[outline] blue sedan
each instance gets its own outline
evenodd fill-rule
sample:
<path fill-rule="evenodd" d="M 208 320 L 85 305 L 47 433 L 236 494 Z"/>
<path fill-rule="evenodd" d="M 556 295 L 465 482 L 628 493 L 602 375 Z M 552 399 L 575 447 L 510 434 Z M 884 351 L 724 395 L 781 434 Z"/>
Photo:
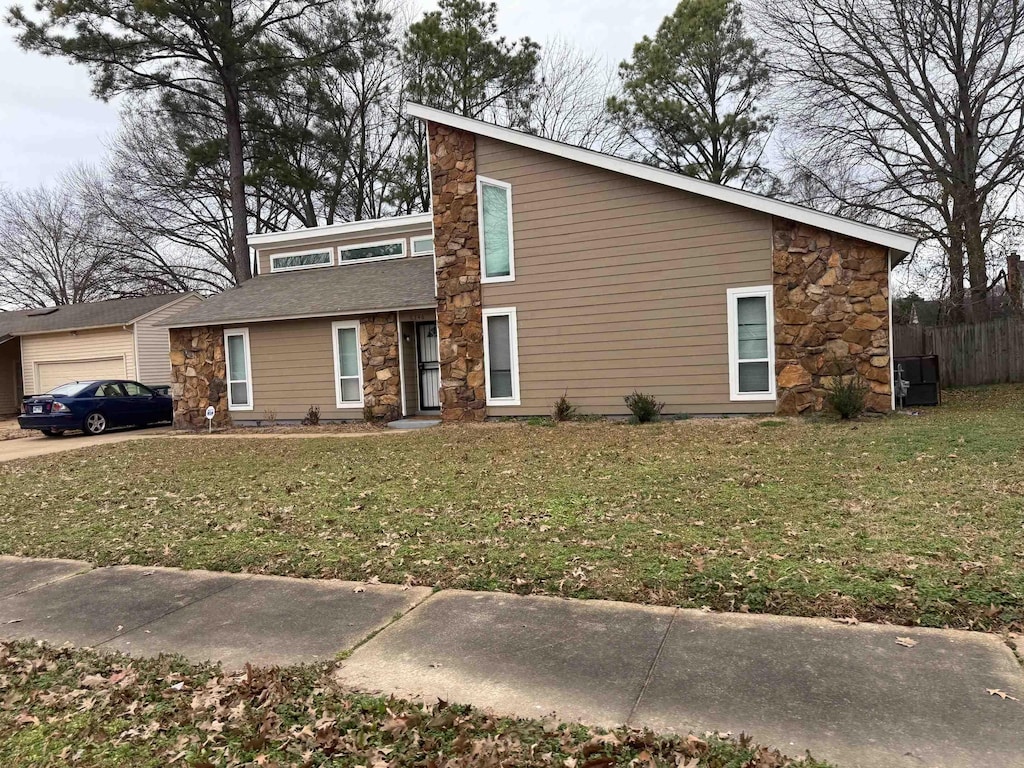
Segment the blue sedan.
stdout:
<path fill-rule="evenodd" d="M 124 380 L 100 380 L 63 384 L 45 394 L 26 397 L 18 421 L 21 429 L 36 429 L 48 436 L 58 436 L 69 430 L 79 430 L 91 435 L 100 435 L 110 427 L 129 426 L 142 426 L 172 420 L 173 409 L 171 397 L 136 382 Z"/>

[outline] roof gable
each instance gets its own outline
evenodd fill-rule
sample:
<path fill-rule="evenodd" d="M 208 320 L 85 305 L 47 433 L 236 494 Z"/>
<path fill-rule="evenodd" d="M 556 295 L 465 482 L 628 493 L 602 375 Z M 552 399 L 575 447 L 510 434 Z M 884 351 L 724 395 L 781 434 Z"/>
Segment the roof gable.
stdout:
<path fill-rule="evenodd" d="M 918 241 L 914 237 L 738 189 L 708 182 L 644 164 L 559 142 L 417 104 L 408 104 L 407 113 L 417 118 L 589 165 L 771 215 L 787 219 L 890 248 L 901 256 L 912 253 Z"/>

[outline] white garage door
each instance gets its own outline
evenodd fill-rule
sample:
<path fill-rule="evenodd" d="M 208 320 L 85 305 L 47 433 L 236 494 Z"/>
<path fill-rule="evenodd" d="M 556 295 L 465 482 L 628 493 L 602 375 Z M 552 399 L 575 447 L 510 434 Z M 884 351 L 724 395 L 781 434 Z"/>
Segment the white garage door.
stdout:
<path fill-rule="evenodd" d="M 117 379 L 126 378 L 125 361 L 123 356 L 62 361 L 38 362 L 36 371 L 37 393 L 47 392 L 55 387 L 68 382 L 113 378 Z"/>

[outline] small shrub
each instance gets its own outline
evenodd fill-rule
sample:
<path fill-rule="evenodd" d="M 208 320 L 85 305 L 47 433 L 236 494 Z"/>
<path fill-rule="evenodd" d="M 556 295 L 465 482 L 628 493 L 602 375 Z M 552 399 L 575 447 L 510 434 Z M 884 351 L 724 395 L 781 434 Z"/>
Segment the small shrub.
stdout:
<path fill-rule="evenodd" d="M 263 413 L 263 421 L 265 421 L 268 426 L 272 426 L 276 425 L 276 412 L 271 409 L 266 409 Z"/>
<path fill-rule="evenodd" d="M 310 405 L 304 418 L 301 423 L 306 426 L 316 426 L 319 424 L 321 411 L 320 407 L 316 405 Z"/>
<path fill-rule="evenodd" d="M 552 421 L 559 422 L 573 420 L 577 415 L 578 408 L 568 400 L 567 389 L 555 402 L 552 409 Z"/>
<path fill-rule="evenodd" d="M 825 399 L 829 406 L 839 414 L 842 420 L 859 417 L 865 410 L 867 394 L 871 390 L 865 380 L 859 375 L 833 377 L 831 384 L 825 387 Z"/>
<path fill-rule="evenodd" d="M 653 395 L 634 391 L 633 393 L 625 397 L 624 400 L 628 408 L 631 412 L 636 423 L 648 423 L 658 421 L 665 406 L 665 403 L 659 403 Z"/>

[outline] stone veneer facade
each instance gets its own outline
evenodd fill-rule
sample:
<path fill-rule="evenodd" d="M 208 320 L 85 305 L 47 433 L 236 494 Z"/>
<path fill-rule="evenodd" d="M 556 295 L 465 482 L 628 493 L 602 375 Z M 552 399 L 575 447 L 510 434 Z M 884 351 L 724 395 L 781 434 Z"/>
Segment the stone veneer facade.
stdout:
<path fill-rule="evenodd" d="M 482 313 L 480 280 L 481 270 L 477 208 L 475 142 L 475 135 L 446 126 L 428 122 L 431 178 L 434 216 L 433 220 L 438 301 L 437 312 L 441 378 L 441 415 L 445 421 L 475 421 L 486 417 L 486 396 L 484 376 Z"/>
<path fill-rule="evenodd" d="M 399 331 L 395 312 L 360 316 L 360 342 L 362 350 L 364 415 L 368 421 L 390 421 L 401 417 L 401 370 L 399 362 Z"/>
<path fill-rule="evenodd" d="M 172 378 L 171 394 L 174 399 L 174 424 L 175 428 L 196 430 L 208 427 L 205 412 L 208 405 L 213 405 L 217 411 L 213 420 L 213 426 L 230 426 L 231 419 L 228 409 L 223 328 L 218 327 L 194 327 L 169 330 Z"/>
<path fill-rule="evenodd" d="M 870 411 L 883 412 L 891 410 L 891 370 L 889 354 L 888 249 L 782 219 L 773 220 L 773 275 L 775 318 L 777 394 L 777 413 L 790 415 L 820 410 L 824 407 L 825 389 L 834 377 L 860 374 L 870 386 L 867 405 Z"/>

